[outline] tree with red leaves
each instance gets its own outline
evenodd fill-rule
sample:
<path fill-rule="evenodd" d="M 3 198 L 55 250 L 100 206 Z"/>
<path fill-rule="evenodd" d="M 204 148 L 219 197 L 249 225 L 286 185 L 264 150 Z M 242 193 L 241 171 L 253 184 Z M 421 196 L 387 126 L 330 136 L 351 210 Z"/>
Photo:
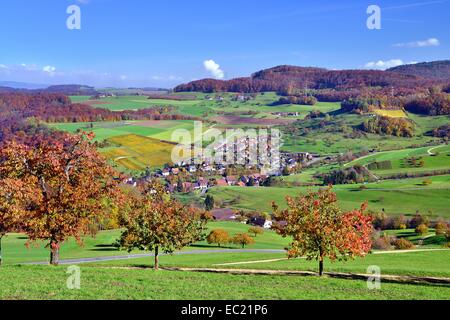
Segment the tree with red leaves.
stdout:
<path fill-rule="evenodd" d="M 114 178 L 115 173 L 89 141 L 93 136 L 82 134 L 74 136 L 69 134 L 57 139 L 43 139 L 36 135 L 31 143 L 19 143 L 12 141 L 5 143 L 0 150 L 0 194 L 2 205 L 0 209 L 3 216 L 7 215 L 16 217 L 20 215 L 22 222 L 22 228 L 27 234 L 30 241 L 42 240 L 47 241 L 50 248 L 50 263 L 56 265 L 59 260 L 59 250 L 62 243 L 70 237 L 74 237 L 80 245 L 81 237 L 90 231 L 90 226 L 106 215 L 118 183 Z"/>
<path fill-rule="evenodd" d="M 328 257 L 331 261 L 352 259 L 358 256 L 364 256 L 371 250 L 371 234 L 372 228 L 370 216 L 364 214 L 366 204 L 362 205 L 360 209 L 343 213 L 338 206 L 336 194 L 330 188 L 322 189 L 317 192 L 310 192 L 305 195 L 300 195 L 295 198 L 287 197 L 287 209 L 281 210 L 274 202 L 273 207 L 276 222 L 274 226 L 277 232 L 284 237 L 293 236 L 293 241 L 288 252 L 289 258 L 301 257 L 305 256 L 309 260 L 315 259 L 319 261 L 319 275 L 323 276 L 323 269 L 324 259 Z"/>

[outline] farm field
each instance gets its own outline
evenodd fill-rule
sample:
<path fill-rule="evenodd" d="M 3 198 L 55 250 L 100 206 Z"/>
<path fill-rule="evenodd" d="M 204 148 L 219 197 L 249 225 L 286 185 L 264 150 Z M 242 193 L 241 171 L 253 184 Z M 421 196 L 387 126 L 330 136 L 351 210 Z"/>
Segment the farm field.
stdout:
<path fill-rule="evenodd" d="M 367 165 L 374 162 L 390 161 L 392 165 L 392 169 L 381 169 L 371 170 L 375 173 L 381 176 L 390 175 L 398 173 L 413 172 L 426 172 L 450 169 L 450 145 L 442 145 L 444 146 L 428 147 L 412 149 L 407 149 L 378 153 L 347 164 L 347 166 L 356 164 Z M 407 160 L 414 158 L 418 161 L 423 160 L 424 162 L 423 166 L 415 165 L 411 163 Z"/>
<path fill-rule="evenodd" d="M 380 211 L 383 209 L 389 214 L 394 215 L 404 214 L 410 216 L 415 214 L 417 210 L 424 213 L 430 210 L 438 217 L 450 218 L 450 198 L 447 196 L 450 189 L 450 184 L 449 175 L 444 176 L 428 177 L 436 185 L 423 186 L 423 178 L 386 181 L 378 183 L 373 183 L 365 184 L 366 190 L 360 190 L 358 185 L 342 185 L 334 186 L 334 190 L 337 194 L 343 210 L 348 210 L 358 208 L 364 202 L 368 200 L 369 210 Z M 239 209 L 254 210 L 260 210 L 266 212 L 271 212 L 271 202 L 275 200 L 282 208 L 285 203 L 285 196 L 294 196 L 299 193 L 317 189 L 319 187 L 281 187 L 255 188 L 223 187 L 211 189 L 209 193 L 225 205 Z M 267 198 L 267 194 L 270 194 L 270 199 Z"/>
<path fill-rule="evenodd" d="M 118 136 L 107 139 L 108 142 L 120 146 L 118 147 L 112 147 L 104 149 L 102 152 L 107 158 L 120 165 L 128 169 L 138 171 L 143 170 L 146 168 L 155 168 L 160 167 L 167 163 L 171 162 L 171 155 L 174 145 L 170 143 L 165 142 L 155 139 L 133 134 Z"/>
<path fill-rule="evenodd" d="M 194 133 L 194 121 L 188 120 L 166 120 L 162 121 L 132 121 L 110 122 L 78 123 L 69 123 L 53 124 L 49 126 L 62 130 L 74 133 L 80 130 L 88 132 L 93 132 L 95 135 L 94 141 L 100 142 L 104 141 L 113 146 L 108 146 L 100 149 L 100 152 L 104 154 L 107 158 L 117 165 L 118 169 L 125 171 L 142 171 L 148 167 L 153 168 L 160 167 L 167 163 L 171 162 L 171 154 L 175 144 L 179 142 L 174 140 L 173 133 L 178 130 L 183 130 L 190 135 L 193 143 L 197 138 Z M 202 128 L 204 135 L 212 126 L 207 125 Z"/>
<path fill-rule="evenodd" d="M 297 122 L 289 126 L 282 129 L 284 136 L 284 141 L 283 150 L 295 152 L 300 152 L 304 151 L 326 155 L 330 155 L 342 153 L 350 151 L 354 153 L 371 150 L 384 151 L 397 150 L 416 147 L 423 145 L 439 145 L 440 140 L 431 136 L 425 135 L 428 131 L 441 125 L 443 121 L 444 117 L 427 117 L 427 122 L 418 117 L 414 118 L 420 121 L 416 127 L 416 134 L 412 137 L 400 137 L 379 135 L 361 132 L 355 134 L 352 129 L 360 127 L 365 120 L 371 117 L 367 115 L 359 115 L 337 112 L 331 112 L 329 120 L 323 123 L 323 119 L 311 119 Z"/>
<path fill-rule="evenodd" d="M 381 116 L 389 117 L 394 118 L 406 118 L 408 117 L 406 113 L 402 110 L 389 110 L 379 109 L 374 111 L 374 114 Z"/>
<path fill-rule="evenodd" d="M 336 111 L 341 107 L 339 103 L 318 102 L 315 106 L 293 105 L 271 105 L 280 98 L 273 92 L 266 93 L 257 95 L 254 100 L 246 101 L 232 101 L 233 94 L 229 93 L 222 93 L 223 101 L 209 100 L 205 99 L 205 94 L 199 93 L 195 93 L 196 99 L 179 101 L 166 99 L 149 99 L 145 96 L 126 96 L 108 97 L 97 100 L 89 100 L 89 97 L 83 96 L 71 96 L 72 102 L 86 103 L 95 107 L 104 108 L 114 111 L 132 110 L 141 109 L 159 106 L 169 106 L 174 108 L 173 113 L 196 117 L 200 117 L 206 120 L 213 121 L 218 116 L 241 116 L 237 124 L 245 123 L 245 118 L 249 121 L 252 119 L 263 119 L 268 120 L 281 118 L 273 114 L 277 112 L 299 112 L 299 117 L 290 117 L 286 120 L 294 120 L 304 118 L 309 112 L 314 110 L 326 113 Z M 252 125 L 252 122 L 248 122 L 247 125 Z"/>

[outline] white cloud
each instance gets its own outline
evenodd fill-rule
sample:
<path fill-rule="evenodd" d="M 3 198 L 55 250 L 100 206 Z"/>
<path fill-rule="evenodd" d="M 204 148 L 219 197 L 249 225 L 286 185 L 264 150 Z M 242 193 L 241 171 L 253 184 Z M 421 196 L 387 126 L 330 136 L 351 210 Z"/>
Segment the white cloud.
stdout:
<path fill-rule="evenodd" d="M 216 79 L 223 79 L 225 75 L 223 70 L 220 69 L 220 65 L 218 64 L 213 60 L 207 60 L 203 62 L 203 64 L 206 70 L 211 73 L 212 76 Z"/>
<path fill-rule="evenodd" d="M 394 44 L 394 47 L 400 47 L 412 48 L 431 47 L 440 46 L 440 41 L 436 38 L 430 38 L 426 40 L 425 40 L 409 42 L 405 43 L 400 43 Z"/>
<path fill-rule="evenodd" d="M 56 71 L 56 67 L 48 65 L 46 67 L 45 65 L 42 69 L 42 71 L 52 74 L 53 73 Z"/>
<path fill-rule="evenodd" d="M 380 70 L 384 70 L 402 65 L 409 64 L 414 64 L 418 63 L 416 61 L 406 62 L 400 59 L 390 59 L 392 60 L 388 60 L 384 61 L 382 60 L 370 62 L 366 63 L 364 66 L 365 69 Z"/>
<path fill-rule="evenodd" d="M 366 63 L 364 67 L 367 69 L 372 69 L 383 70 L 402 65 L 405 63 L 400 59 L 392 59 L 390 60 L 384 61 L 382 60 L 370 62 Z"/>
<path fill-rule="evenodd" d="M 6 65 L 2 64 L 0 64 L 0 69 L 7 69 L 8 67 Z"/>

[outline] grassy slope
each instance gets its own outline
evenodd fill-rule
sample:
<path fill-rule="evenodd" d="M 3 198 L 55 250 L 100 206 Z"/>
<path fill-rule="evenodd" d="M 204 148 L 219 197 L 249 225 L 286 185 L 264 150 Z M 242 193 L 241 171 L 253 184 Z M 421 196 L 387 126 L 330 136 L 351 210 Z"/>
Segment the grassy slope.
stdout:
<path fill-rule="evenodd" d="M 434 182 L 431 186 L 426 187 L 422 185 L 422 179 L 412 179 L 385 181 L 378 183 L 366 184 L 367 190 L 360 191 L 357 185 L 343 185 L 335 186 L 334 190 L 337 194 L 343 209 L 347 210 L 359 207 L 363 202 L 368 201 L 370 210 L 380 210 L 384 208 L 388 214 L 402 214 L 413 215 L 418 210 L 425 214 L 431 209 L 435 216 L 450 217 L 450 198 L 447 196 L 450 188 L 450 176 L 446 176 L 438 176 L 429 178 Z M 222 203 L 232 207 L 253 210 L 259 210 L 267 212 L 271 212 L 271 202 L 274 201 L 281 205 L 285 204 L 285 197 L 288 195 L 292 196 L 318 188 L 301 187 L 283 188 L 279 187 L 263 188 L 253 188 L 226 187 L 222 188 L 214 188 L 209 191 L 216 199 L 222 201 Z"/>
<path fill-rule="evenodd" d="M 376 154 L 350 163 L 349 165 L 358 164 L 366 165 L 373 162 L 391 161 L 392 169 L 382 170 L 374 170 L 375 173 L 381 175 L 390 175 L 402 172 L 424 172 L 438 170 L 450 169 L 450 145 L 445 146 L 441 146 L 437 148 L 428 147 L 411 149 L 398 150 Z M 413 157 L 423 159 L 425 163 L 423 167 L 414 167 L 408 164 L 407 159 Z M 431 149 L 432 156 L 427 152 Z"/>
<path fill-rule="evenodd" d="M 219 299 L 223 300 L 256 299 L 388 299 L 448 299 L 450 295 L 450 288 L 446 287 L 406 285 L 383 283 L 381 290 L 368 290 L 365 281 L 358 281 L 324 278 L 311 277 L 244 275 L 233 275 L 164 271 L 113 269 L 83 267 L 81 275 L 81 290 L 69 290 L 66 286 L 67 277 L 66 268 L 61 267 L 53 268 L 49 271 L 49 267 L 7 267 L 0 269 L 0 276 L 2 283 L 0 290 L 0 299 L 182 299 Z"/>
<path fill-rule="evenodd" d="M 73 239 L 63 244 L 61 248 L 61 259 L 68 259 L 100 256 L 125 255 L 129 253 L 122 251 L 117 251 L 112 245 L 117 240 L 120 235 L 120 230 L 114 230 L 110 231 L 103 231 L 98 234 L 95 239 L 88 237 L 83 239 L 84 244 L 81 249 Z M 4 263 L 9 264 L 29 262 L 44 261 L 48 260 L 49 252 L 44 243 L 38 243 L 27 248 L 25 244 L 27 240 L 25 236 L 18 234 L 9 234 L 3 241 L 3 255 Z M 255 244 L 247 247 L 250 249 L 282 249 L 288 244 L 288 240 L 282 238 L 273 231 L 266 231 L 263 235 L 257 236 Z M 237 233 L 248 232 L 249 225 L 231 222 L 210 222 L 207 229 L 211 230 L 220 228 L 226 230 L 232 236 Z M 198 243 L 194 246 L 184 249 L 187 250 L 218 249 L 217 245 L 209 245 L 204 241 Z M 230 245 L 229 248 L 239 248 L 234 245 Z"/>

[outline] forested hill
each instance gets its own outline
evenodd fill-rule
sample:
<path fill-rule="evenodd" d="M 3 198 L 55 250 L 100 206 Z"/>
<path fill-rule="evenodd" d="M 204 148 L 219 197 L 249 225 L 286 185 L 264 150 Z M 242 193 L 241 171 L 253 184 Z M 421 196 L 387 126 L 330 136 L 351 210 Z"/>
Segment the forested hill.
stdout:
<path fill-rule="evenodd" d="M 404 65 L 392 68 L 387 71 L 389 71 L 403 74 L 408 75 L 418 76 L 431 79 L 450 80 L 450 60 L 444 60 L 442 61 L 426 62 L 414 64 Z"/>
<path fill-rule="evenodd" d="M 222 92 L 220 91 L 250 93 L 268 91 L 285 91 L 292 87 L 299 89 L 332 90 L 343 91 L 352 90 L 357 90 L 368 87 L 391 88 L 413 90 L 417 88 L 430 86 L 437 82 L 440 82 L 443 76 L 430 78 L 414 74 L 405 74 L 404 72 L 371 70 L 329 70 L 321 68 L 314 68 L 291 66 L 284 65 L 260 71 L 248 77 L 225 80 L 204 79 L 177 86 L 174 91 Z"/>

